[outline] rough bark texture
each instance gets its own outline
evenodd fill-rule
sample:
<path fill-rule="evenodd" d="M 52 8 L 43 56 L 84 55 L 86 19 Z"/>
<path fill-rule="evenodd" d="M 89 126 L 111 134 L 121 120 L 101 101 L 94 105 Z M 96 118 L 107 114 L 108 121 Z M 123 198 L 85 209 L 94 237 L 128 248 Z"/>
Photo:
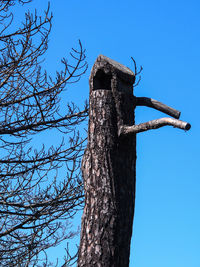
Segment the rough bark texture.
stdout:
<path fill-rule="evenodd" d="M 136 106 L 144 105 L 161 111 L 176 118 L 179 118 L 180 112 L 158 101 L 148 98 L 142 97 L 138 98 L 133 96 L 133 86 L 135 79 L 133 72 L 124 66 L 104 56 L 99 56 L 96 61 L 92 69 L 90 79 L 90 106 L 89 115 L 88 144 L 82 162 L 82 170 L 84 182 L 85 194 L 85 206 L 82 219 L 81 239 L 80 243 L 78 259 L 78 267 L 129 267 L 129 262 L 130 244 L 132 232 L 132 226 L 134 213 L 136 170 L 136 133 L 159 128 L 166 125 L 171 125 L 180 129 L 189 130 L 191 126 L 189 123 L 170 118 L 163 118 L 136 125 L 134 119 L 134 111 Z"/>
<path fill-rule="evenodd" d="M 171 125 L 180 129 L 189 130 L 191 126 L 189 123 L 170 118 L 163 118 L 136 125 L 134 121 L 134 111 L 136 106 L 142 105 L 150 107 L 161 111 L 176 118 L 179 118 L 180 112 L 158 101 L 148 98 L 142 97 L 138 98 L 133 96 L 133 86 L 135 79 L 133 72 L 124 66 L 104 56 L 99 56 L 96 61 L 92 69 L 90 79 L 90 106 L 89 115 L 88 144 L 83 157 L 82 165 L 85 193 L 85 206 L 82 219 L 81 239 L 80 243 L 78 259 L 78 267 L 129 267 L 129 262 L 130 244 L 132 232 L 132 226 L 134 213 L 136 170 L 136 133 L 159 128 L 166 125 Z"/>
<path fill-rule="evenodd" d="M 88 144 L 82 162 L 82 168 L 85 190 L 85 206 L 82 219 L 82 228 L 78 262 L 78 267 L 103 267 L 129 267 L 129 262 L 130 244 L 134 211 L 135 191 L 135 174 L 136 152 L 136 135 L 122 137 L 118 137 L 118 131 L 121 125 L 126 125 L 130 126 L 134 124 L 134 114 L 135 104 L 133 96 L 133 91 L 134 75 L 131 70 L 103 56 L 99 56 L 93 67 L 90 78 L 90 106 L 89 115 Z"/>

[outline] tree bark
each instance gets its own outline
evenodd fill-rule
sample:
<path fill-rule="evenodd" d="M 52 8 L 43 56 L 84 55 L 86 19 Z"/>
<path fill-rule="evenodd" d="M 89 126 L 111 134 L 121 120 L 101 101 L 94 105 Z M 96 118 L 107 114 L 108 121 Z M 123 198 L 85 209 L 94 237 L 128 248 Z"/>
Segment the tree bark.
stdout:
<path fill-rule="evenodd" d="M 134 76 L 130 69 L 131 75 L 126 73 L 129 71 L 120 65 L 113 67 L 114 63 L 109 61 L 104 57 L 100 57 L 95 64 L 92 71 L 90 79 L 90 105 L 89 116 L 88 145 L 83 158 L 82 164 L 82 168 L 85 190 L 85 206 L 82 219 L 82 228 L 78 264 L 79 267 L 92 267 L 96 266 L 100 267 L 104 266 L 109 267 L 129 267 L 129 262 L 130 244 L 132 232 L 132 227 L 134 211 L 135 187 L 136 135 L 122 138 L 118 137 L 118 130 L 121 125 L 134 125 L 134 102 L 132 97 L 132 88 Z M 103 69 L 104 74 L 97 71 Z M 107 80 L 105 84 L 100 79 Z M 122 73 L 123 79 L 120 78 Z M 120 70 L 120 74 L 116 72 Z"/>
<path fill-rule="evenodd" d="M 81 239 L 80 243 L 78 259 L 78 267 L 128 267 L 129 263 L 130 245 L 134 212 L 135 198 L 136 166 L 136 134 L 140 132 L 158 128 L 167 125 L 172 125 L 181 129 L 190 130 L 190 124 L 176 119 L 168 118 L 159 119 L 136 125 L 134 119 L 134 110 L 137 105 L 145 105 L 159 110 L 177 118 L 180 116 L 180 112 L 158 101 L 147 98 L 137 98 L 133 96 L 133 85 L 135 80 L 135 76 L 131 70 L 120 64 L 104 56 L 99 56 L 96 61 L 91 72 L 90 81 L 90 100 L 88 138 L 88 144 L 83 157 L 82 164 L 82 170 L 84 182 L 85 196 L 85 206 L 82 219 Z"/>

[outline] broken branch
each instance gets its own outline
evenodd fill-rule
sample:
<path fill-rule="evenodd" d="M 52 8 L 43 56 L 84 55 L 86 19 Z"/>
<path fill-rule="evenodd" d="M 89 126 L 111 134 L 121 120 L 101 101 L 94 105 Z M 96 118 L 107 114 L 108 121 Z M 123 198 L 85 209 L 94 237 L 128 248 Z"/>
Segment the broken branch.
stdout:
<path fill-rule="evenodd" d="M 176 128 L 182 129 L 187 131 L 188 130 L 192 127 L 191 126 L 189 123 L 179 120 L 171 118 L 165 117 L 167 118 L 163 118 L 149 121 L 145 123 L 142 123 L 138 125 L 128 126 L 121 126 L 119 130 L 119 136 L 124 136 L 130 134 L 135 134 L 141 132 L 147 131 L 153 129 L 157 129 L 164 126 L 168 125 L 173 126 Z"/>
<path fill-rule="evenodd" d="M 179 119 L 181 112 L 160 102 L 156 100 L 150 98 L 144 97 L 136 97 L 136 106 L 145 106 L 153 108 L 171 116 L 177 119 Z"/>

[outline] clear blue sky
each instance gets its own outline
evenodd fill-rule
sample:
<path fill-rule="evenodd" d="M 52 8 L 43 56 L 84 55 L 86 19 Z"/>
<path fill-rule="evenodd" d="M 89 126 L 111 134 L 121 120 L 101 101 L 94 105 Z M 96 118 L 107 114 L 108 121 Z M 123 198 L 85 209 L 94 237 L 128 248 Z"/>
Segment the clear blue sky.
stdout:
<path fill-rule="evenodd" d="M 81 106 L 84 99 L 88 98 L 88 80 L 91 68 L 97 56 L 103 54 L 131 68 L 133 67 L 130 57 L 134 57 L 138 64 L 143 66 L 142 80 L 139 87 L 135 88 L 135 95 L 151 97 L 182 111 L 181 119 L 190 122 L 192 126 L 191 130 L 187 132 L 169 127 L 138 134 L 137 139 L 137 175 L 136 204 L 131 251 L 130 267 L 200 267 L 200 161 L 200 104 L 200 74 L 200 0 L 151 0 L 123 0 L 104 0 L 100 1 L 84 0 L 57 0 L 51 1 L 51 9 L 54 15 L 54 24 L 50 39 L 49 50 L 46 56 L 47 60 L 47 69 L 51 72 L 60 67 L 59 61 L 63 56 L 67 56 L 71 47 L 75 46 L 80 38 L 87 51 L 87 59 L 89 66 L 89 70 L 79 83 L 69 88 L 69 96 Z M 138 123 L 165 116 L 161 113 L 141 106 L 136 112 L 136 123 Z M 34 0 L 30 6 L 43 10 L 47 4 L 46 0 Z M 61 257 L 61 250 L 54 248 L 52 255 Z M 22 10 L 17 9 L 16 15 L 22 16 Z M 77 218 L 75 224 L 80 223 Z"/>

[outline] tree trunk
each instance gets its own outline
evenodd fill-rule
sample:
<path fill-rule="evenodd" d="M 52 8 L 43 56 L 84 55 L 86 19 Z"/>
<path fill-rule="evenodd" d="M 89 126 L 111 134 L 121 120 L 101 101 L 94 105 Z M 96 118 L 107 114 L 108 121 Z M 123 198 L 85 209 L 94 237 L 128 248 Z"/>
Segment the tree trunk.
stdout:
<path fill-rule="evenodd" d="M 85 191 L 85 206 L 82 219 L 81 241 L 80 242 L 78 262 L 78 267 L 92 267 L 96 266 L 100 267 L 104 266 L 109 267 L 128 267 L 129 263 L 130 243 L 131 239 L 135 197 L 135 174 L 136 152 L 136 135 L 118 137 L 119 126 L 126 125 L 130 126 L 134 124 L 134 114 L 135 104 L 133 94 L 133 85 L 135 77 L 132 71 L 125 67 L 103 56 L 99 56 L 92 69 L 90 79 L 90 106 L 89 115 L 88 144 L 82 162 L 82 169 Z"/>
<path fill-rule="evenodd" d="M 156 129 L 166 125 L 170 125 L 188 131 L 191 126 L 189 123 L 178 120 L 180 112 L 156 100 L 150 98 L 142 97 L 138 98 L 133 96 L 133 85 L 135 81 L 135 76 L 131 70 L 120 64 L 104 56 L 99 56 L 96 61 L 91 72 L 90 81 L 90 106 L 89 115 L 88 144 L 82 162 L 82 169 L 85 191 L 85 206 L 82 219 L 82 228 L 78 259 L 78 267 L 129 267 L 129 262 L 130 244 L 132 232 L 132 226 L 134 213 L 135 195 L 135 183 L 136 177 L 135 173 L 136 159 L 136 134 L 145 131 L 152 129 Z M 163 118 L 135 125 L 134 118 L 134 113 L 135 107 L 143 105 L 156 109 L 176 118 Z M 137 69 L 135 64 L 136 75 L 138 74 Z"/>

